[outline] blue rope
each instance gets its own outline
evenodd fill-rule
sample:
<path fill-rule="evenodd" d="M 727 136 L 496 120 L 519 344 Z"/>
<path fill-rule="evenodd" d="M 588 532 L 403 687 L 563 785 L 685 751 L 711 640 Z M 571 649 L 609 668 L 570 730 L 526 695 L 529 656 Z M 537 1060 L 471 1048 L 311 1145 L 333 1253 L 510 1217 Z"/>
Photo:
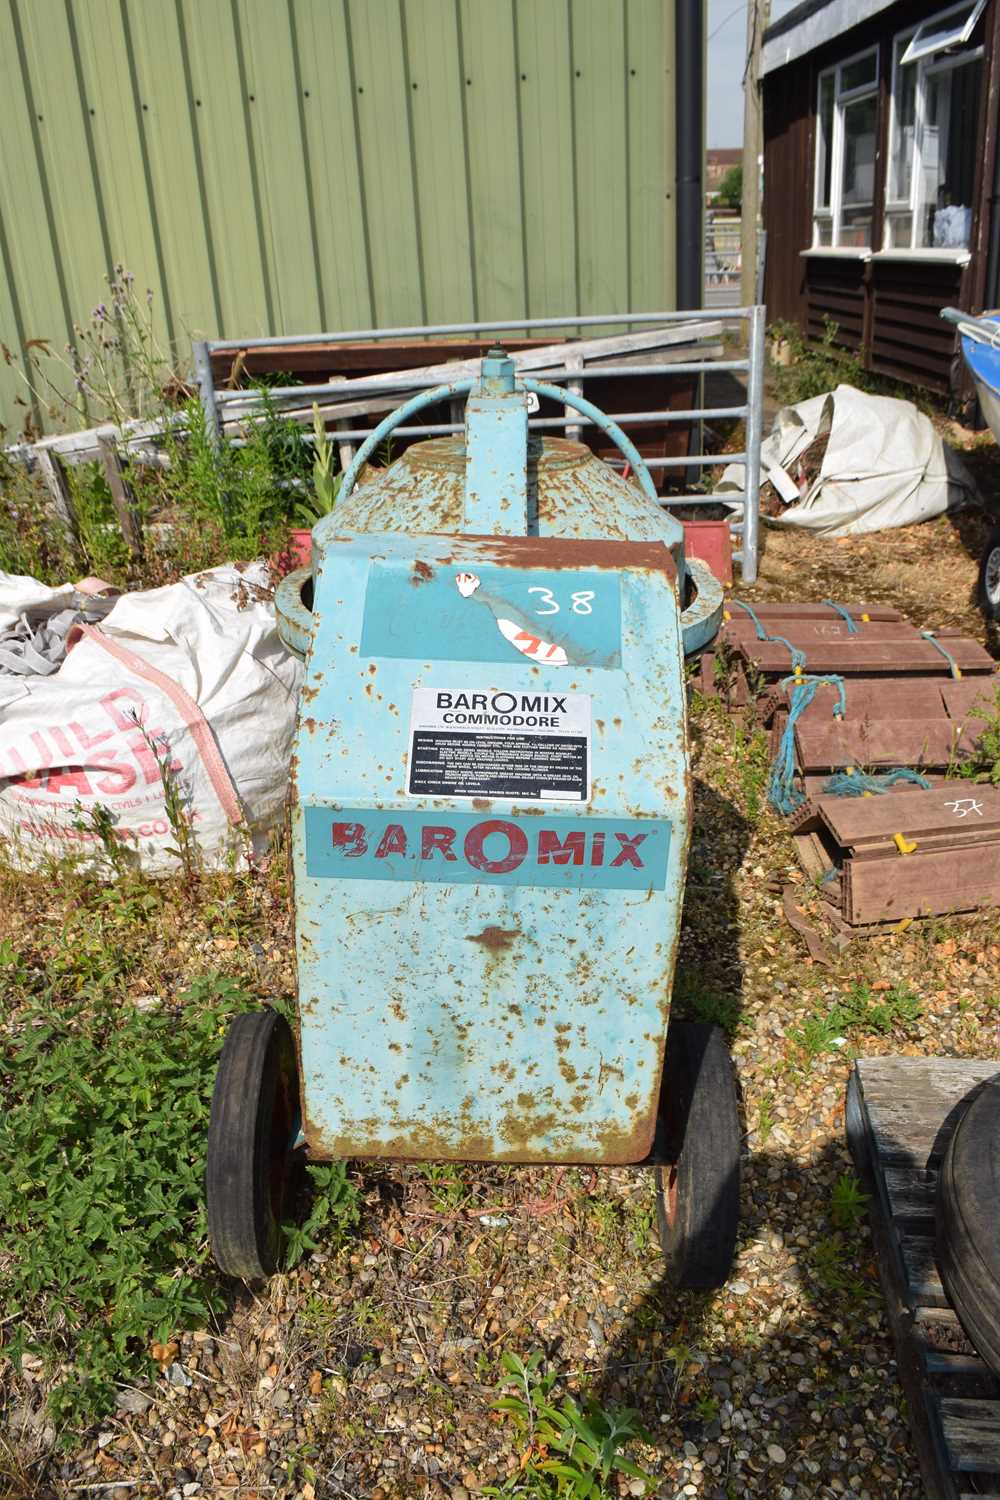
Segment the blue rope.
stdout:
<path fill-rule="evenodd" d="M 766 641 L 770 639 L 764 626 L 756 612 L 751 605 L 745 603 L 733 597 L 731 604 L 745 611 L 749 616 L 754 624 L 756 630 L 757 638 L 762 641 Z"/>
<path fill-rule="evenodd" d="M 936 638 L 931 631 L 920 631 L 921 637 L 926 640 L 948 661 L 952 678 L 961 679 L 962 675 L 960 668 L 952 655 Z"/>
<path fill-rule="evenodd" d="M 783 816 L 790 816 L 806 799 L 804 793 L 794 785 L 795 765 L 795 753 L 794 738 L 797 721 L 813 701 L 819 686 L 828 685 L 836 688 L 838 696 L 833 712 L 833 718 L 843 718 L 846 713 L 846 697 L 844 679 L 839 675 L 811 675 L 786 678 L 780 684 L 781 688 L 790 687 L 789 716 L 771 771 L 768 794 L 771 803 Z"/>
<path fill-rule="evenodd" d="M 856 771 L 849 773 L 845 771 L 834 773 L 823 787 L 824 794 L 842 797 L 860 797 L 866 794 L 882 795 L 899 783 L 907 783 L 929 790 L 932 783 L 918 772 L 907 768 L 900 768 L 881 774 L 872 774 Z"/>
<path fill-rule="evenodd" d="M 754 624 L 757 637 L 760 641 L 776 642 L 784 645 L 790 652 L 792 671 L 800 672 L 804 669 L 807 659 L 805 653 L 795 646 L 786 638 L 782 636 L 769 634 L 753 607 L 740 600 L 733 598 L 730 602 L 746 612 Z"/>
<path fill-rule="evenodd" d="M 824 599 L 822 603 L 837 612 L 846 622 L 848 629 L 848 634 L 852 635 L 858 633 L 858 627 L 847 608 L 837 603 L 831 599 Z"/>

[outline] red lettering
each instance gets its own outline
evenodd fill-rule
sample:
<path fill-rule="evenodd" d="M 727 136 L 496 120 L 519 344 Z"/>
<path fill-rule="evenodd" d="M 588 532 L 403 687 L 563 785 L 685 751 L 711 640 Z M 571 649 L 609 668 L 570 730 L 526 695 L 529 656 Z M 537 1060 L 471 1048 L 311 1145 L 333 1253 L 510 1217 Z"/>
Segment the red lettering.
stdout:
<path fill-rule="evenodd" d="M 610 868 L 614 869 L 628 864 L 640 869 L 644 868 L 644 864 L 638 853 L 638 845 L 647 838 L 648 834 L 642 833 L 632 836 L 617 832 L 615 836 L 622 847 L 611 863 Z"/>
<path fill-rule="evenodd" d="M 515 823 L 501 820 L 486 820 L 469 829 L 464 841 L 464 853 L 469 864 L 474 868 L 493 875 L 508 873 L 519 867 L 528 852 L 528 841 L 526 835 Z M 491 859 L 486 855 L 484 847 L 486 840 L 493 834 L 502 834 L 508 841 L 508 851 L 501 859 Z"/>
<path fill-rule="evenodd" d="M 605 834 L 602 830 L 593 834 L 592 838 L 590 864 L 595 867 L 602 866 L 604 861 L 605 843 Z"/>
<path fill-rule="evenodd" d="M 407 842 L 405 830 L 398 824 L 388 824 L 375 852 L 375 858 L 380 859 L 394 854 L 405 855 L 407 851 Z"/>
<path fill-rule="evenodd" d="M 364 825 L 356 822 L 334 822 L 331 829 L 333 846 L 347 858 L 356 858 L 364 855 L 368 849 Z"/>
<path fill-rule="evenodd" d="M 100 705 L 116 727 L 122 730 L 134 730 L 142 719 L 146 706 L 145 701 L 130 689 L 120 688 L 109 693 L 99 700 Z M 130 706 L 128 713 L 122 713 L 116 705 L 120 699 L 126 699 Z"/>
<path fill-rule="evenodd" d="M 568 833 L 562 842 L 556 832 L 542 829 L 538 836 L 538 864 L 554 863 L 561 865 L 582 865 L 584 861 L 585 845 L 585 831 L 575 831 Z"/>
<path fill-rule="evenodd" d="M 133 768 L 123 763 L 118 763 L 110 760 L 98 762 L 92 767 L 92 771 L 104 771 L 108 773 L 103 779 L 95 783 L 99 792 L 108 795 L 122 795 L 134 786 L 137 774 Z"/>
<path fill-rule="evenodd" d="M 446 861 L 456 861 L 457 857 L 453 851 L 452 847 L 455 837 L 455 830 L 446 826 L 428 825 L 422 829 L 420 859 L 425 860 L 429 859 L 434 851 L 439 852 Z"/>
<path fill-rule="evenodd" d="M 92 737 L 78 721 L 70 721 L 69 728 L 75 736 L 83 750 L 89 751 L 106 742 L 113 737 L 114 730 L 109 730 Z"/>
<path fill-rule="evenodd" d="M 68 767 L 64 767 L 49 773 L 46 779 L 46 790 L 53 793 L 58 793 L 67 788 L 74 790 L 80 795 L 92 797 L 93 792 L 89 782 L 83 770 L 79 768 L 73 769 Z"/>

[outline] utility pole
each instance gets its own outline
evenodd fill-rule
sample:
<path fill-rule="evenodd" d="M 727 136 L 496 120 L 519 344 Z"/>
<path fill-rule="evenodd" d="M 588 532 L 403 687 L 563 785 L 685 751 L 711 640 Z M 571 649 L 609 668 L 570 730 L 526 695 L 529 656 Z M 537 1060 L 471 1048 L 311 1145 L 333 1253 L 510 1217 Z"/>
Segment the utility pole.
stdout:
<path fill-rule="evenodd" d="M 747 41 L 744 77 L 744 115 L 741 250 L 741 302 L 745 307 L 754 304 L 758 297 L 758 267 L 761 226 L 761 210 L 763 163 L 763 135 L 760 78 L 763 33 L 770 20 L 770 0 L 747 0 Z"/>

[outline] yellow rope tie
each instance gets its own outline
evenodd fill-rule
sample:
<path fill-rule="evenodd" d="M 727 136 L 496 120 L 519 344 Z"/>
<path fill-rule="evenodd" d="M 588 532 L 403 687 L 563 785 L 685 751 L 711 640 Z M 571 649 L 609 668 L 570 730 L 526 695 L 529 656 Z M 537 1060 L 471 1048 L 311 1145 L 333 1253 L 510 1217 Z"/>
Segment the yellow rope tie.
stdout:
<path fill-rule="evenodd" d="M 723 619 L 727 622 L 731 621 L 732 616 L 730 611 L 724 609 L 723 615 Z"/>
<path fill-rule="evenodd" d="M 871 622 L 871 618 L 869 614 L 863 613 L 861 617 L 862 622 L 869 623 Z"/>
<path fill-rule="evenodd" d="M 903 833 L 900 832 L 893 835 L 893 841 L 901 855 L 905 856 L 911 854 L 916 850 L 918 846 L 916 841 L 908 841 Z"/>

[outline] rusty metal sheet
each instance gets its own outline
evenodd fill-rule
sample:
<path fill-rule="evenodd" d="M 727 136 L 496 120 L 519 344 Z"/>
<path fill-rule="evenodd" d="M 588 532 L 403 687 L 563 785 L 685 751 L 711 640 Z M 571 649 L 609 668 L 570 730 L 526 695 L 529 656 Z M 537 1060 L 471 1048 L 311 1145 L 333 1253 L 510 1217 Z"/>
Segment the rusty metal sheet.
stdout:
<path fill-rule="evenodd" d="M 315 1155 L 606 1163 L 640 1161 L 648 1154 L 654 1133 L 690 826 L 684 688 L 676 580 L 668 546 L 565 539 L 381 534 L 335 540 L 329 528 L 316 582 L 316 624 L 303 693 L 294 772 L 294 835 L 305 1135 Z M 415 701 L 444 700 L 439 738 L 458 735 L 461 785 L 439 795 L 411 791 Z M 468 725 L 442 721 L 462 697 L 462 714 L 547 722 L 483 724 L 483 756 L 468 758 Z M 585 777 L 537 750 L 549 734 L 584 741 Z M 518 767 L 517 795 L 479 795 L 474 778 Z M 485 742 L 509 731 L 519 741 L 514 762 Z M 539 782 L 538 763 L 564 769 L 560 787 Z M 537 651 L 503 633 L 502 620 L 540 643 Z"/>

